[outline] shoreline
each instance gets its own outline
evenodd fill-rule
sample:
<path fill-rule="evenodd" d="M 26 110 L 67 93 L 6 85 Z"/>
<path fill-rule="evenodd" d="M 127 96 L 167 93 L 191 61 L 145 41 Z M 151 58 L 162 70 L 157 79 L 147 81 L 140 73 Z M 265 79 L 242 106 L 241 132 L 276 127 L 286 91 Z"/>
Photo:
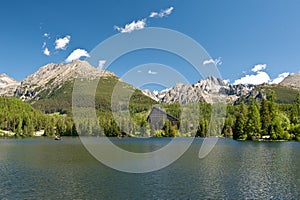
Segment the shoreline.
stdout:
<path fill-rule="evenodd" d="M 55 139 L 56 136 L 46 136 L 42 135 L 28 136 L 13 134 L 15 135 L 4 135 L 0 133 L 0 140 L 11 139 L 20 139 L 39 138 L 48 138 Z M 235 141 L 244 142 L 264 142 L 268 143 L 277 142 L 300 142 L 300 141 L 294 140 L 266 140 L 262 139 L 256 140 L 244 140 L 238 139 L 236 140 L 232 138 L 228 137 L 220 137 L 218 138 L 226 139 L 230 139 Z M 107 137 L 110 138 L 116 138 L 121 139 L 125 138 L 136 139 L 141 139 L 138 137 L 119 137 L 115 136 L 117 137 Z M 80 136 L 61 136 L 64 138 L 80 138 Z M 146 139 L 153 138 L 173 138 L 171 137 L 150 137 Z M 100 137 L 98 136 L 84 136 L 87 137 Z M 175 137 L 178 138 L 191 138 L 189 137 Z M 196 138 L 200 138 L 204 139 L 204 137 L 194 137 Z M 104 136 L 99 136 L 102 137 L 106 137 Z"/>

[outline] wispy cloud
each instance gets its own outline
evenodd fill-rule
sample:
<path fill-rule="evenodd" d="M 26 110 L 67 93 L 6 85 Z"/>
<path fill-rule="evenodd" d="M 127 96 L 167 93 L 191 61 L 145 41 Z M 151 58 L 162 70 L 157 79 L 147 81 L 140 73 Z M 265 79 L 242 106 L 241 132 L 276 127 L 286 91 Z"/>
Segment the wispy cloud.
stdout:
<path fill-rule="evenodd" d="M 114 29 L 122 33 L 129 33 L 133 31 L 138 30 L 144 29 L 147 25 L 147 17 L 144 18 L 140 20 L 135 20 L 130 23 L 126 24 L 124 27 L 116 26 L 115 24 Z M 159 17 L 160 18 L 170 15 L 174 9 L 174 7 L 170 7 L 164 10 L 159 11 L 161 12 L 151 12 L 149 16 L 149 18 Z"/>
<path fill-rule="evenodd" d="M 64 50 L 66 49 L 68 44 L 69 44 L 71 38 L 72 37 L 68 35 L 66 36 L 65 37 L 56 39 L 55 44 L 55 49 L 59 50 L 58 49 Z"/>
<path fill-rule="evenodd" d="M 45 54 L 43 55 L 50 56 L 50 52 L 51 53 L 47 47 L 45 49 L 44 47 L 43 54 Z"/>
<path fill-rule="evenodd" d="M 175 7 L 169 7 L 169 8 L 162 10 L 159 12 L 151 12 L 149 16 L 151 18 L 157 17 L 161 18 L 167 16 L 171 14 L 174 8 Z"/>
<path fill-rule="evenodd" d="M 203 61 L 203 65 L 214 64 L 217 66 L 222 65 L 221 57 L 220 57 L 216 59 L 210 59 Z"/>
<path fill-rule="evenodd" d="M 72 61 L 80 59 L 82 57 L 90 57 L 90 56 L 86 50 L 82 49 L 77 49 L 75 50 L 69 55 L 65 61 L 68 62 L 72 62 Z"/>
<path fill-rule="evenodd" d="M 145 28 L 146 24 L 146 18 L 144 18 L 144 19 L 136 21 L 132 21 L 131 23 L 125 25 L 124 27 L 114 26 L 114 30 L 115 29 L 122 33 L 129 33 L 135 30 L 140 30 Z"/>
<path fill-rule="evenodd" d="M 156 71 L 148 70 L 148 74 L 155 75 L 158 73 Z"/>
<path fill-rule="evenodd" d="M 283 81 L 286 77 L 290 75 L 290 73 L 289 72 L 286 72 L 279 74 L 278 77 L 277 77 L 270 82 L 270 84 L 278 84 Z"/>
<path fill-rule="evenodd" d="M 47 43 L 45 42 L 43 42 L 42 48 L 45 48 Z"/>
<path fill-rule="evenodd" d="M 99 60 L 98 64 L 98 68 L 101 68 L 102 69 L 106 63 L 106 60 Z"/>
<path fill-rule="evenodd" d="M 254 66 L 251 70 L 251 71 L 256 72 L 261 71 L 265 69 L 266 69 L 267 65 L 265 64 L 258 64 Z"/>
<path fill-rule="evenodd" d="M 45 37 L 49 39 L 50 39 L 50 33 L 45 33 L 44 32 L 43 37 Z"/>

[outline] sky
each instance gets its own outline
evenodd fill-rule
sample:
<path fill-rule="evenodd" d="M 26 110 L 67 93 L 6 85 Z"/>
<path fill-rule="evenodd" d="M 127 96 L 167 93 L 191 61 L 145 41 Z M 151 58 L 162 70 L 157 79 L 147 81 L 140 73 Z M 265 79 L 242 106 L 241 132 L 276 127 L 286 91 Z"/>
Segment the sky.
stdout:
<path fill-rule="evenodd" d="M 204 61 L 203 65 L 215 64 L 220 72 L 223 79 L 232 84 L 245 83 L 243 84 L 277 83 L 291 73 L 299 73 L 300 67 L 300 1 L 294 0 L 279 1 L 267 0 L 248 0 L 244 1 L 236 0 L 221 1 L 213 0 L 191 0 L 187 1 L 177 0 L 126 0 L 122 1 L 112 0 L 89 0 L 80 2 L 63 0 L 54 0 L 50 1 L 36 0 L 19 1 L 13 0 L 1 0 L 0 5 L 0 74 L 5 73 L 17 80 L 21 80 L 33 73 L 42 66 L 48 63 L 70 62 L 77 59 L 86 59 L 98 44 L 117 34 L 132 34 L 137 31 L 151 27 L 160 27 L 177 31 L 190 37 L 201 45 L 212 58 Z M 171 53 L 148 49 L 143 51 L 135 51 L 122 56 L 108 68 L 120 77 L 133 67 L 147 63 L 159 63 L 173 67 L 179 71 L 187 71 L 190 67 L 188 62 Z M 196 82 L 202 78 L 192 72 L 186 75 L 190 82 Z M 147 72 L 150 77 L 160 74 L 149 66 Z M 107 60 L 103 59 L 99 61 L 100 66 L 105 66 Z"/>

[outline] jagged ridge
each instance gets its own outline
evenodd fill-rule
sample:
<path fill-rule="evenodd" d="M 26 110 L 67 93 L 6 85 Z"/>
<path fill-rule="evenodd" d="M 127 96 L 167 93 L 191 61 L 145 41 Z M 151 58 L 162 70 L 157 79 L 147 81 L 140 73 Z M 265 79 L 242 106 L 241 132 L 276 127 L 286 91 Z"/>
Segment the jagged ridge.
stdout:
<path fill-rule="evenodd" d="M 214 77 L 210 76 L 203 80 L 201 80 L 194 84 L 187 84 L 177 83 L 174 87 L 158 92 L 149 93 L 149 91 L 144 91 L 144 95 L 145 94 L 152 98 L 160 103 L 179 103 L 184 104 L 198 102 L 206 102 L 210 103 L 221 102 L 233 103 L 237 101 L 241 97 L 249 98 L 251 96 L 255 98 L 262 98 L 264 95 L 260 91 L 254 90 L 257 87 L 254 85 L 231 85 L 227 84 L 221 79 Z"/>

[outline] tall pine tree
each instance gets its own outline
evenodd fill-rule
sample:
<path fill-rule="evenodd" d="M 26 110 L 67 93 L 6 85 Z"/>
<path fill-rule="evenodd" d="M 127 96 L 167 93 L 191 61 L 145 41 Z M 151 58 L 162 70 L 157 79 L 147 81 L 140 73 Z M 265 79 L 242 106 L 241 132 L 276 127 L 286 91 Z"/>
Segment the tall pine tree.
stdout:
<path fill-rule="evenodd" d="M 246 127 L 245 131 L 247 135 L 247 138 L 252 140 L 255 139 L 259 139 L 260 137 L 260 132 L 261 126 L 260 115 L 257 103 L 254 99 L 250 99 L 250 103 L 248 111 Z"/>
<path fill-rule="evenodd" d="M 237 115 L 235 124 L 234 128 L 233 137 L 235 139 L 246 139 L 247 137 L 247 132 L 246 134 L 245 130 L 247 119 L 247 108 L 243 101 L 239 106 L 238 113 L 235 115 Z"/>

